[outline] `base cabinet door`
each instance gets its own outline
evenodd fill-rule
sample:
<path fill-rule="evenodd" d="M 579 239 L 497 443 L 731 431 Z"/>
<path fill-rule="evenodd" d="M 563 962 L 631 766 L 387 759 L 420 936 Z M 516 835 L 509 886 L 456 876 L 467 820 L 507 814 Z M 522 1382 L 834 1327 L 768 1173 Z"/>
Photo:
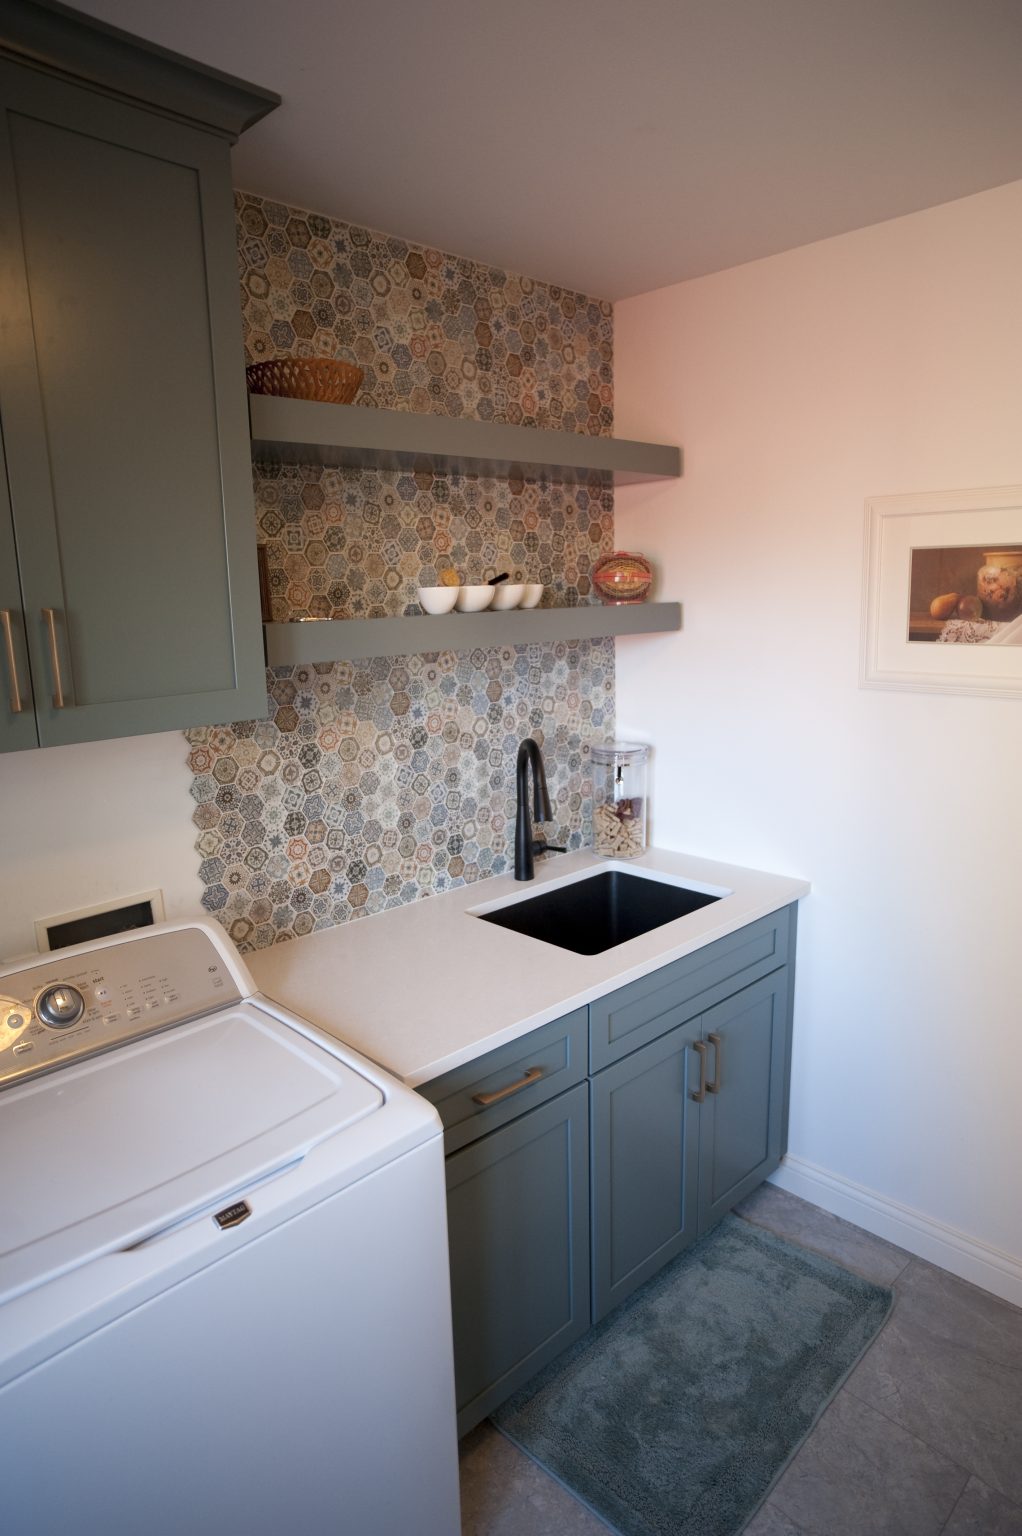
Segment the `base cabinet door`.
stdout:
<path fill-rule="evenodd" d="M 593 1155 L 593 1321 L 597 1322 L 697 1236 L 699 1104 L 691 1098 L 700 1081 L 699 1053 L 694 1049 L 700 1038 L 701 1019 L 693 1020 L 597 1074 L 592 1080 Z"/>
<path fill-rule="evenodd" d="M 590 1323 L 589 1272 L 588 1098 L 586 1084 L 580 1084 L 447 1158 L 447 1199 L 459 1435 L 464 1434 L 540 1368 L 586 1331 Z"/>
<path fill-rule="evenodd" d="M 707 1093 L 700 1107 L 699 1140 L 699 1230 L 704 1232 L 756 1186 L 779 1164 L 782 1148 L 788 1028 L 789 976 L 786 967 L 706 1012 L 700 1021 L 707 1052 Z"/>

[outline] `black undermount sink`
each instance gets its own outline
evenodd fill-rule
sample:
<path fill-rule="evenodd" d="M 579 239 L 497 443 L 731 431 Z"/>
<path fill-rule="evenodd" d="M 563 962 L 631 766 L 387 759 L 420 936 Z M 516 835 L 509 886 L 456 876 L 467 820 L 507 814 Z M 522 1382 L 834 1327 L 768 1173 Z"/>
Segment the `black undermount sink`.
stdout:
<path fill-rule="evenodd" d="M 596 955 L 719 900 L 720 896 L 617 870 L 609 870 L 476 915 L 498 925 L 582 955 Z"/>

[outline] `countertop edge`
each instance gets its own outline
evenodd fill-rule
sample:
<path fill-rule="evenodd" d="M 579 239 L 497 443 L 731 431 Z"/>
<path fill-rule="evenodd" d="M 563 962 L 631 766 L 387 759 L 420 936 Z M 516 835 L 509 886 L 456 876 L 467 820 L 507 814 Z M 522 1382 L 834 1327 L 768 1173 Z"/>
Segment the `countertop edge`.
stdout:
<path fill-rule="evenodd" d="M 627 867 L 683 883 L 728 889 L 728 897 L 596 957 L 583 957 L 482 921 L 463 926 L 462 918 L 606 868 L 608 862 L 587 851 L 538 863 L 535 882 L 525 890 L 508 875 L 499 875 L 243 956 L 261 995 L 303 1017 L 329 1037 L 341 1040 L 410 1088 L 420 1087 L 560 1017 L 798 901 L 811 891 L 808 880 L 726 864 L 669 850 L 650 849 Z"/>
<path fill-rule="evenodd" d="M 721 924 L 718 930 L 692 941 L 671 947 L 658 956 L 628 967 L 613 978 L 583 989 L 525 1017 L 516 1023 L 434 1061 L 400 1078 L 407 1086 L 418 1088 L 443 1076 L 447 1073 L 525 1035 L 542 1026 L 676 961 L 762 918 L 787 907 L 809 892 L 809 882 L 795 882 L 803 887 L 785 899 L 763 902 L 760 906 L 745 909 L 740 920 Z"/>

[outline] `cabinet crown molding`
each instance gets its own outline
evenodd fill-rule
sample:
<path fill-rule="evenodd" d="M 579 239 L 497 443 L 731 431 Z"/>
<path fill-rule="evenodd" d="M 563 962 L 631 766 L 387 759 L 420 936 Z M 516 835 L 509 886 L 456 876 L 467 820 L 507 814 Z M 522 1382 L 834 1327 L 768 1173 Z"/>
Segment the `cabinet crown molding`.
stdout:
<path fill-rule="evenodd" d="M 199 63 L 83 14 L 55 0 L 5 0 L 0 17 L 0 55 L 82 82 L 94 88 L 214 131 L 234 142 L 240 134 L 278 106 L 281 98 L 275 93 Z"/>

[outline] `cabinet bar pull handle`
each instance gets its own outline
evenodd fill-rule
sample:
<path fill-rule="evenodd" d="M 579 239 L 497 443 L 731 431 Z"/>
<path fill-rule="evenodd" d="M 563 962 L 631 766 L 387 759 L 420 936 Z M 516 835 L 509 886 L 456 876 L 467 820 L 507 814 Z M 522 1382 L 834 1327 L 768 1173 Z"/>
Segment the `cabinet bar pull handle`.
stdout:
<path fill-rule="evenodd" d="M 50 657 L 54 686 L 53 707 L 57 709 L 66 708 L 66 703 L 63 688 L 56 628 L 56 611 L 52 608 L 42 608 L 42 614 L 47 624 L 48 630 Z"/>
<path fill-rule="evenodd" d="M 13 639 L 11 613 L 9 609 L 1 609 L 0 614 L 0 623 L 3 629 L 4 643 L 8 672 L 10 703 L 10 711 L 15 714 L 22 712 L 24 708 L 19 688 L 16 658 Z"/>
<path fill-rule="evenodd" d="M 707 1083 L 707 1093 L 716 1094 L 721 1091 L 722 1083 L 722 1039 L 718 1033 L 710 1032 L 707 1037 L 709 1041 L 715 1048 L 715 1071 L 713 1083 Z"/>
<path fill-rule="evenodd" d="M 492 1092 L 473 1095 L 473 1102 L 483 1107 L 488 1107 L 516 1093 L 532 1083 L 537 1081 L 544 1075 L 542 1067 L 529 1067 L 522 1078 L 501 1089 Z"/>
<path fill-rule="evenodd" d="M 690 1096 L 693 1100 L 700 1103 L 705 1100 L 707 1088 L 707 1078 L 706 1074 L 707 1062 L 707 1045 L 700 1040 L 693 1043 L 693 1048 L 699 1056 L 700 1068 L 700 1080 L 698 1089 L 691 1091 Z"/>

